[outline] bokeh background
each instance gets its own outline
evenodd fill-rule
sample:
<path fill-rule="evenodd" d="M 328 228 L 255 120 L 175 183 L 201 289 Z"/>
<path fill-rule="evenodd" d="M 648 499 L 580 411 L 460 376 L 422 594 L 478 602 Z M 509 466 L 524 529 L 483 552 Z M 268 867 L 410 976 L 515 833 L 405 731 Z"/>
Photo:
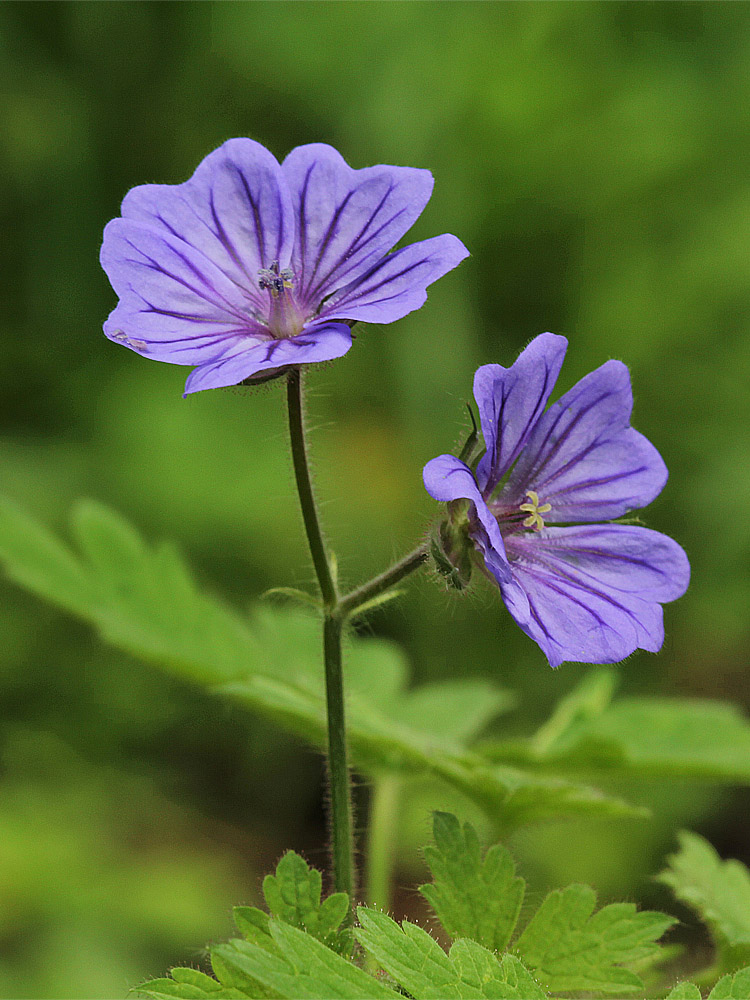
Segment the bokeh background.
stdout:
<path fill-rule="evenodd" d="M 465 241 L 473 257 L 432 288 L 425 309 L 390 327 L 363 329 L 348 357 L 310 375 L 314 462 L 325 521 L 345 578 L 354 583 L 415 543 L 435 514 L 419 478 L 423 463 L 461 440 L 473 369 L 491 360 L 508 365 L 531 336 L 548 329 L 571 338 L 561 389 L 612 356 L 630 364 L 635 388 L 635 425 L 658 445 L 671 470 L 670 483 L 647 513 L 647 524 L 676 536 L 689 552 L 695 576 L 688 596 L 666 610 L 668 638 L 660 655 L 636 654 L 620 668 L 623 691 L 718 696 L 749 704 L 750 420 L 750 7 L 745 3 L 412 2 L 15 3 L 0 5 L 0 329 L 2 333 L 0 489 L 61 532 L 75 497 L 91 495 L 126 513 L 149 538 L 176 538 L 206 585 L 241 607 L 271 586 L 312 583 L 285 443 L 283 394 L 278 386 L 180 396 L 186 369 L 147 361 L 104 340 L 100 325 L 116 300 L 97 261 L 102 228 L 134 184 L 184 181 L 206 154 L 228 137 L 249 134 L 281 157 L 301 142 L 329 141 L 356 167 L 384 162 L 429 167 L 436 177 L 435 193 L 409 240 L 452 231 Z M 0 581 L 0 997 L 122 997 L 141 979 L 177 962 L 199 962 L 203 943 L 228 934 L 231 904 L 256 901 L 261 876 L 287 846 L 325 863 L 321 760 L 297 741 L 101 645 L 89 629 Z M 555 825 L 518 835 L 513 846 L 536 892 L 574 878 L 589 878 L 604 897 L 662 901 L 652 881 L 679 825 L 693 825 L 724 853 L 750 861 L 748 792 L 658 785 L 624 791 L 657 807 L 653 823 Z M 483 585 L 461 602 L 426 578 L 367 626 L 405 644 L 416 679 L 482 675 L 521 692 L 521 709 L 503 721 L 506 731 L 528 732 L 589 668 L 567 665 L 554 673 Z M 429 808 L 448 801 L 427 785 L 411 797 L 400 829 L 397 909 L 413 914 Z"/>

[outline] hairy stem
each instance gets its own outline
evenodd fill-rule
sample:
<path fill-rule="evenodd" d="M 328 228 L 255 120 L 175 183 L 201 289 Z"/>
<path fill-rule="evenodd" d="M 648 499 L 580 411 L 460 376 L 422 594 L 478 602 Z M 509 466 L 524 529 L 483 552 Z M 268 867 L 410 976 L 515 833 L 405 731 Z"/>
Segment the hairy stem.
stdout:
<path fill-rule="evenodd" d="M 320 527 L 310 476 L 305 439 L 302 397 L 302 375 L 300 369 L 291 369 L 287 377 L 287 395 L 291 449 L 297 487 L 304 524 L 310 550 L 324 605 L 327 608 L 335 608 L 337 601 L 336 589 Z"/>
<path fill-rule="evenodd" d="M 426 543 L 417 548 L 385 571 L 341 598 L 338 605 L 340 611 L 344 617 L 352 615 L 362 606 L 389 589 L 422 566 L 428 560 L 428 547 Z"/>
<path fill-rule="evenodd" d="M 347 758 L 342 661 L 342 630 L 343 618 L 339 612 L 336 586 L 320 528 L 310 476 L 305 443 L 301 374 L 300 370 L 292 369 L 287 378 L 287 395 L 291 448 L 296 481 L 306 534 L 324 606 L 323 638 L 328 730 L 328 768 L 331 798 L 330 824 L 333 880 L 336 891 L 346 892 L 353 903 L 354 873 L 351 794 Z"/>
<path fill-rule="evenodd" d="M 331 799 L 330 821 L 333 880 L 336 891 L 345 891 L 353 903 L 355 886 L 352 806 L 347 754 L 342 659 L 342 631 L 347 618 L 423 565 L 428 557 L 427 545 L 423 544 L 385 571 L 340 599 L 320 526 L 310 475 L 305 438 L 301 370 L 292 368 L 287 375 L 287 399 L 291 449 L 296 482 L 306 535 L 322 599 L 324 652 L 328 735 L 328 769 Z M 387 897 L 389 876 L 390 833 L 398 788 L 382 778 L 373 806 L 373 830 L 371 839 L 370 888 L 383 898 Z"/>
<path fill-rule="evenodd" d="M 324 652 L 328 730 L 328 763 L 331 803 L 330 821 L 331 831 L 331 848 L 335 890 L 347 892 L 352 903 L 355 884 L 351 792 L 347 755 L 341 645 L 342 633 L 342 619 L 335 615 L 326 615 L 324 619 Z"/>

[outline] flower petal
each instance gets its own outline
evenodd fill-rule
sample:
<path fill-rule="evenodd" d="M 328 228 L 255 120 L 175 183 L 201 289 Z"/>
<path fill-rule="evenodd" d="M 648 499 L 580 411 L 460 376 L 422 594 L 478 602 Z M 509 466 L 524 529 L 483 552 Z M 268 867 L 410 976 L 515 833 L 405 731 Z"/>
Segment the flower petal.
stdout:
<path fill-rule="evenodd" d="M 536 424 L 503 492 L 509 499 L 524 495 L 530 488 L 537 492 L 542 502 L 549 502 L 553 509 L 544 517 L 547 522 L 593 521 L 616 518 L 631 510 L 647 505 L 661 492 L 667 479 L 667 469 L 656 448 L 644 437 L 629 426 L 632 407 L 632 395 L 628 369 L 620 361 L 609 361 L 585 377 L 549 409 Z"/>
<path fill-rule="evenodd" d="M 390 323 L 421 307 L 427 298 L 426 287 L 454 268 L 470 254 L 457 237 L 445 234 L 409 246 L 386 256 L 367 274 L 332 296 L 322 307 L 320 315 L 330 319 L 336 318 L 377 323 Z"/>
<path fill-rule="evenodd" d="M 176 185 L 145 185 L 134 188 L 125 197 L 122 207 L 122 217 L 153 226 L 162 234 L 169 234 L 186 242 L 203 254 L 233 282 L 242 288 L 259 310 L 266 310 L 266 297 L 259 289 L 257 272 L 277 259 L 283 269 L 290 261 L 294 236 L 294 218 L 290 195 L 279 164 L 273 155 L 260 144 L 246 138 L 233 138 L 205 157 L 189 181 Z"/>
<path fill-rule="evenodd" d="M 477 530 L 472 532 L 472 537 L 478 544 L 488 566 L 498 582 L 503 581 L 512 584 L 512 577 L 498 523 L 490 511 L 480 493 L 473 474 L 466 464 L 456 457 L 445 454 L 432 459 L 423 469 L 423 479 L 426 490 L 435 499 L 442 502 L 447 502 L 458 499 L 466 499 L 472 501 L 478 522 Z"/>
<path fill-rule="evenodd" d="M 477 370 L 474 380 L 474 395 L 477 403 L 486 450 L 477 468 L 477 480 L 483 493 L 489 492 L 498 484 L 525 444 L 545 406 L 559 374 L 567 346 L 567 339 L 545 332 L 534 339 L 519 356 L 515 363 L 507 369 L 498 364 L 484 365 Z"/>
<path fill-rule="evenodd" d="M 267 340 L 261 343 L 247 341 L 236 346 L 231 354 L 213 363 L 204 365 L 194 370 L 187 379 L 184 395 L 206 389 L 235 385 L 258 373 L 290 366 L 325 361 L 343 356 L 351 348 L 352 341 L 350 328 L 344 324 L 328 323 L 307 327 L 296 337 L 277 340 Z"/>
<path fill-rule="evenodd" d="M 661 604 L 681 596 L 689 581 L 689 565 L 683 549 L 667 536 L 645 528 L 623 525 L 599 525 L 545 529 L 540 534 L 520 533 L 507 536 L 505 542 L 514 577 L 527 595 L 532 616 L 524 621 L 514 615 L 522 629 L 540 645 L 553 667 L 567 661 L 606 663 L 620 661 L 638 648 L 656 652 L 663 644 L 663 618 Z"/>
<path fill-rule="evenodd" d="M 167 360 L 178 360 L 170 354 L 185 350 L 181 363 L 195 364 L 216 356 L 222 339 L 240 334 L 247 336 L 267 335 L 267 331 L 259 324 L 242 292 L 214 263 L 193 247 L 167 232 L 129 219 L 114 219 L 105 230 L 100 260 L 121 300 L 104 325 L 105 334 L 112 340 L 140 350 L 148 348 L 151 356 Z"/>
<path fill-rule="evenodd" d="M 434 182 L 429 170 L 382 165 L 356 170 L 350 167 L 336 150 L 326 144 L 310 144 L 295 148 L 283 162 L 282 169 L 291 192 L 296 222 L 296 240 L 291 266 L 295 273 L 295 293 L 300 304 L 315 310 L 327 295 L 355 281 L 376 264 L 412 226 L 429 200 Z"/>

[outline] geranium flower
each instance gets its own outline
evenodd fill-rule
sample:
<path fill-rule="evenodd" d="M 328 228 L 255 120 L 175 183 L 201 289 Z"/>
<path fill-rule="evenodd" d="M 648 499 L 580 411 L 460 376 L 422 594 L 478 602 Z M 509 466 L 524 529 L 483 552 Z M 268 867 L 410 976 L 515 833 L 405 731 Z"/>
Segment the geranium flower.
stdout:
<path fill-rule="evenodd" d="M 644 527 L 611 521 L 651 502 L 664 488 L 668 471 L 654 446 L 630 426 L 632 396 L 628 369 L 619 361 L 607 361 L 544 411 L 562 365 L 567 339 L 547 333 L 535 338 L 509 369 L 494 364 L 481 367 L 475 374 L 474 389 L 486 449 L 474 471 L 461 459 L 443 454 L 424 466 L 424 485 L 434 499 L 449 502 L 449 519 L 440 527 L 438 561 L 465 583 L 472 558 L 497 583 L 509 612 L 525 633 L 538 643 L 553 667 L 564 661 L 607 663 L 621 661 L 638 647 L 657 652 L 664 639 L 662 604 L 682 596 L 689 581 L 689 564 L 683 549 L 667 536 Z"/>
<path fill-rule="evenodd" d="M 143 185 L 130 190 L 122 203 L 122 215 L 105 228 L 101 262 L 120 300 L 103 327 L 108 338 L 152 359 L 197 367 L 187 379 L 185 394 L 279 374 L 289 366 L 329 360 L 343 355 L 351 348 L 351 325 L 356 321 L 391 323 L 423 305 L 427 286 L 457 265 L 469 253 L 457 238 L 446 234 L 388 253 L 419 217 L 432 193 L 433 179 L 428 170 L 389 166 L 353 170 L 331 146 L 314 144 L 294 148 L 281 165 L 260 143 L 235 137 L 207 156 L 187 182 L 175 185 Z"/>

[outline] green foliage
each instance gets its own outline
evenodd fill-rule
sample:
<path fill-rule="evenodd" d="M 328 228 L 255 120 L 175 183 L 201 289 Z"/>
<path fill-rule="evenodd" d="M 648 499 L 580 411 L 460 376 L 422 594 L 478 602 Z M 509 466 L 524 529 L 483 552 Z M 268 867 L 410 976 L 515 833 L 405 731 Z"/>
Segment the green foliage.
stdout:
<path fill-rule="evenodd" d="M 696 985 L 690 982 L 683 982 L 678 984 L 670 991 L 665 1000 L 702 1000 L 701 990 Z"/>
<path fill-rule="evenodd" d="M 214 969 L 221 979 L 231 978 L 234 987 L 241 990 L 240 996 L 257 997 L 274 996 L 291 1000 L 320 1000 L 327 997 L 349 1000 L 376 1000 L 397 997 L 399 994 L 303 931 L 279 921 L 271 920 L 269 924 L 269 946 L 263 947 L 250 941 L 234 940 L 211 950 Z"/>
<path fill-rule="evenodd" d="M 507 955 L 500 960 L 490 951 L 473 941 L 464 939 L 454 943 L 448 955 L 425 930 L 405 920 L 401 927 L 387 915 L 360 906 L 358 913 L 360 926 L 355 932 L 357 939 L 371 957 L 416 1000 L 431 1000 L 436 997 L 469 1000 L 484 997 L 503 998 L 507 1000 L 543 1000 L 545 994 L 518 959 Z"/>
<path fill-rule="evenodd" d="M 304 860 L 293 851 L 288 851 L 277 864 L 276 875 L 266 875 L 263 884 L 263 893 L 271 915 L 306 932 L 334 949 L 348 950 L 348 935 L 341 936 L 340 928 L 349 910 L 349 901 L 346 893 L 334 893 L 321 902 L 322 880 L 319 870 L 310 868 Z"/>
<path fill-rule="evenodd" d="M 731 974 L 721 977 L 707 996 L 706 1000 L 746 1000 L 750 995 L 750 966 Z M 670 992 L 664 1000 L 702 1000 L 700 988 L 689 982 L 678 983 Z"/>
<path fill-rule="evenodd" d="M 433 834 L 436 845 L 425 848 L 425 857 L 433 877 L 433 883 L 421 886 L 420 891 L 430 904 L 443 926 L 452 938 L 467 937 L 493 951 L 504 951 L 517 924 L 525 889 L 524 880 L 515 875 L 515 865 L 508 851 L 500 844 L 490 847 L 483 858 L 478 839 L 473 827 L 467 822 L 462 828 L 455 816 L 437 811 L 433 818 Z"/>
<path fill-rule="evenodd" d="M 724 965 L 745 963 L 750 959 L 750 872 L 741 862 L 731 859 L 723 862 L 708 841 L 693 833 L 684 831 L 679 834 L 680 852 L 668 858 L 669 867 L 657 877 L 671 887 L 678 899 L 694 910 L 710 929 Z"/>
<path fill-rule="evenodd" d="M 589 990 L 615 993 L 643 988 L 643 981 L 629 967 L 651 964 L 660 952 L 655 942 L 674 924 L 674 919 L 657 912 L 637 911 L 632 903 L 611 904 L 594 913 L 596 894 L 587 886 L 575 885 L 549 893 L 513 946 L 513 951 L 551 992 Z M 482 858 L 476 835 L 469 823 L 462 830 L 455 816 L 437 812 L 432 825 L 436 846 L 425 851 L 435 882 L 420 888 L 451 937 L 469 937 L 487 947 L 502 950 L 508 945 L 516 926 L 525 887 L 524 880 L 515 876 L 515 866 L 507 850 L 501 845 L 492 846 Z"/>
<path fill-rule="evenodd" d="M 334 932 L 345 915 L 339 911 L 340 893 L 320 902 L 320 876 L 292 852 L 281 858 L 275 876 L 266 877 L 264 891 L 271 915 L 255 908 L 239 907 L 234 916 L 244 938 L 216 946 L 210 954 L 217 981 L 179 969 L 169 979 L 153 980 L 141 989 L 155 1000 L 166 996 L 185 999 L 210 997 L 342 998 L 397 997 L 404 991 L 416 1000 L 490 1000 L 543 1000 L 549 994 L 588 991 L 623 994 L 645 988 L 634 969 L 651 965 L 659 955 L 657 940 L 675 921 L 662 913 L 638 912 L 632 904 L 611 904 L 595 912 L 595 894 L 589 887 L 576 885 L 549 894 L 511 948 L 525 886 L 504 846 L 494 845 L 482 856 L 474 830 L 448 813 L 434 814 L 435 845 L 426 852 L 435 881 L 421 889 L 453 941 L 447 953 L 425 929 L 407 920 L 400 925 L 385 913 L 359 906 L 354 936 L 376 970 L 375 977 L 358 966 L 357 956 L 337 954 Z M 327 922 L 324 913 L 335 899 L 336 917 Z M 678 987 L 691 1000 L 690 983 Z"/>
<path fill-rule="evenodd" d="M 584 885 L 571 885 L 564 889 L 551 891 L 516 943 L 516 950 L 552 992 L 590 990 L 615 993 L 643 989 L 643 983 L 639 976 L 625 966 L 649 964 L 658 956 L 658 946 L 654 943 L 677 921 L 661 913 L 646 911 L 637 912 L 635 906 L 629 903 L 611 904 L 594 913 L 596 898 L 593 890 Z"/>
<path fill-rule="evenodd" d="M 319 657 L 319 624 L 303 611 L 260 606 L 249 620 L 198 588 L 181 557 L 172 546 L 149 546 L 123 518 L 98 504 L 82 501 L 74 510 L 73 531 L 81 551 L 79 556 L 9 502 L 0 504 L 0 560 L 13 580 L 96 626 L 105 640 L 178 676 L 206 687 L 210 692 L 234 699 L 323 748 L 326 739 L 325 704 Z M 491 718 L 512 704 L 510 696 L 484 680 L 447 681 L 406 690 L 407 668 L 399 651 L 387 641 L 351 637 L 347 653 L 348 735 L 354 762 L 365 774 L 388 770 L 406 774 L 431 774 L 445 780 L 478 804 L 503 829 L 560 815 L 641 816 L 644 811 L 576 782 L 541 776 L 511 766 L 490 764 L 466 749 L 469 742 Z"/>
<path fill-rule="evenodd" d="M 706 1000 L 746 1000 L 750 995 L 750 968 L 745 968 L 735 973 L 723 976 L 716 984 Z"/>
<path fill-rule="evenodd" d="M 750 783 L 750 723 L 740 709 L 730 703 L 698 699 L 631 697 L 611 702 L 616 676 L 609 670 L 597 668 L 570 695 L 559 703 L 551 717 L 532 738 L 524 742 L 499 741 L 483 744 L 483 752 L 493 760 L 505 760 L 564 773 L 605 773 L 617 777 L 655 777 L 704 779 L 719 782 Z"/>

